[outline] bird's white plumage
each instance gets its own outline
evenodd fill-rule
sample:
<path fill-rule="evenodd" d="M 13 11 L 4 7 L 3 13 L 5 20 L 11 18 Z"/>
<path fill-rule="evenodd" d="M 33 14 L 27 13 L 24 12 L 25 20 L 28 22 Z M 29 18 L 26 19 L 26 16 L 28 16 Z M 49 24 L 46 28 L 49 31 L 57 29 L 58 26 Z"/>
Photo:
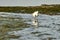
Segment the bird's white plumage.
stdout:
<path fill-rule="evenodd" d="M 32 15 L 34 16 L 32 17 L 37 17 L 38 15 L 38 11 L 35 11 Z"/>

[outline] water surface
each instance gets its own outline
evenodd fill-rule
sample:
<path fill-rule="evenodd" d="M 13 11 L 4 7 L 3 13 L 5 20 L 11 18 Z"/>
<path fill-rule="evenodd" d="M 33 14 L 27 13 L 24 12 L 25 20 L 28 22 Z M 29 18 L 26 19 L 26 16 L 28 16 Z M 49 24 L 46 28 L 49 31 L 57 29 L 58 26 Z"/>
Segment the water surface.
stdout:
<path fill-rule="evenodd" d="M 60 15 L 54 15 L 52 16 L 43 14 L 39 14 L 39 16 L 37 18 L 38 22 L 37 23 L 39 24 L 37 28 L 33 25 L 32 20 L 33 22 L 33 16 L 30 14 L 26 14 L 18 13 L 20 14 L 14 13 L 7 13 L 1 12 L 0 15 L 2 17 L 8 18 L 11 17 L 16 19 L 22 18 L 24 22 L 24 23 L 31 24 L 29 26 L 31 27 L 25 28 L 21 29 L 23 30 L 14 31 L 10 31 L 9 30 L 8 35 L 12 35 L 21 36 L 18 38 L 10 38 L 10 40 L 49 40 L 47 39 L 56 40 L 60 40 Z M 17 21 L 18 21 L 19 20 L 17 20 Z M 3 21 L 3 23 L 4 23 L 4 22 Z M 24 25 L 24 24 L 23 23 L 23 25 Z"/>

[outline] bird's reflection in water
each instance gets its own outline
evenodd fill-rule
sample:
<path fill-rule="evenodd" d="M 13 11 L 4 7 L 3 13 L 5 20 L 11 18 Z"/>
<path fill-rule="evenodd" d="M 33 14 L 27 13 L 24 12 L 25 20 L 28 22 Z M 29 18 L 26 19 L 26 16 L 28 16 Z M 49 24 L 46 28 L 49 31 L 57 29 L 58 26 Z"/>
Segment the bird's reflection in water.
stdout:
<path fill-rule="evenodd" d="M 38 24 L 38 19 L 37 18 L 33 18 L 33 21 L 32 21 L 34 28 L 37 28 L 39 23 Z"/>

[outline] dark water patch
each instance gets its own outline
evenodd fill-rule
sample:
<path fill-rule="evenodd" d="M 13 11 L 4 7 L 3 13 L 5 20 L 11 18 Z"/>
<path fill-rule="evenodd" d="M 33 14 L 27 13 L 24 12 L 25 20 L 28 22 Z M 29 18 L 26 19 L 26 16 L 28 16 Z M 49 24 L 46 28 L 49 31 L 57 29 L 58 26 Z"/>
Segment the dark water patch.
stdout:
<path fill-rule="evenodd" d="M 37 34 L 42 32 L 33 32 L 30 34 Z"/>
<path fill-rule="evenodd" d="M 50 35 L 52 34 L 43 33 L 45 34 L 40 34 L 36 36 L 39 37 L 45 35 Z"/>
<path fill-rule="evenodd" d="M 16 39 L 21 37 L 22 36 L 11 35 L 9 35 L 8 38 L 11 38 Z"/>
<path fill-rule="evenodd" d="M 60 29 L 56 30 L 59 31 L 60 31 Z"/>
<path fill-rule="evenodd" d="M 56 38 L 48 37 L 43 39 L 41 40 L 56 40 Z"/>
<path fill-rule="evenodd" d="M 39 25 L 39 27 L 41 27 L 50 28 L 50 24 L 49 26 L 45 25 Z"/>
<path fill-rule="evenodd" d="M 48 37 L 48 40 L 53 40 L 54 39 L 55 40 L 57 38 L 52 37 Z"/>
<path fill-rule="evenodd" d="M 59 26 L 60 26 L 60 24 L 55 24 Z"/>

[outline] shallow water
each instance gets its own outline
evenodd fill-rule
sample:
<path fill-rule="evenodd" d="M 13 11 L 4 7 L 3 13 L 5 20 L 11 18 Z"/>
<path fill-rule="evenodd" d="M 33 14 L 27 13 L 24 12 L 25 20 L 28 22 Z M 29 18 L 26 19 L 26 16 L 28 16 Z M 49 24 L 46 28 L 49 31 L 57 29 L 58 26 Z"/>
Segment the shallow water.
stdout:
<path fill-rule="evenodd" d="M 17 18 L 23 18 L 23 21 L 28 24 L 30 24 L 30 27 L 22 29 L 23 30 L 14 31 L 8 32 L 9 35 L 13 35 L 20 36 L 19 38 L 10 38 L 10 40 L 49 40 L 47 39 L 54 40 L 60 40 L 60 15 L 56 15 L 52 16 L 43 14 L 39 14 L 39 16 L 37 18 L 38 22 L 37 23 L 39 24 L 37 28 L 33 25 L 32 20 L 33 22 L 33 16 L 30 14 L 23 14 L 19 13 L 21 14 L 13 13 L 5 13 L 1 12 L 0 15 L 2 17 L 11 17 L 19 19 Z M 18 20 L 17 19 L 17 21 L 18 21 Z"/>

